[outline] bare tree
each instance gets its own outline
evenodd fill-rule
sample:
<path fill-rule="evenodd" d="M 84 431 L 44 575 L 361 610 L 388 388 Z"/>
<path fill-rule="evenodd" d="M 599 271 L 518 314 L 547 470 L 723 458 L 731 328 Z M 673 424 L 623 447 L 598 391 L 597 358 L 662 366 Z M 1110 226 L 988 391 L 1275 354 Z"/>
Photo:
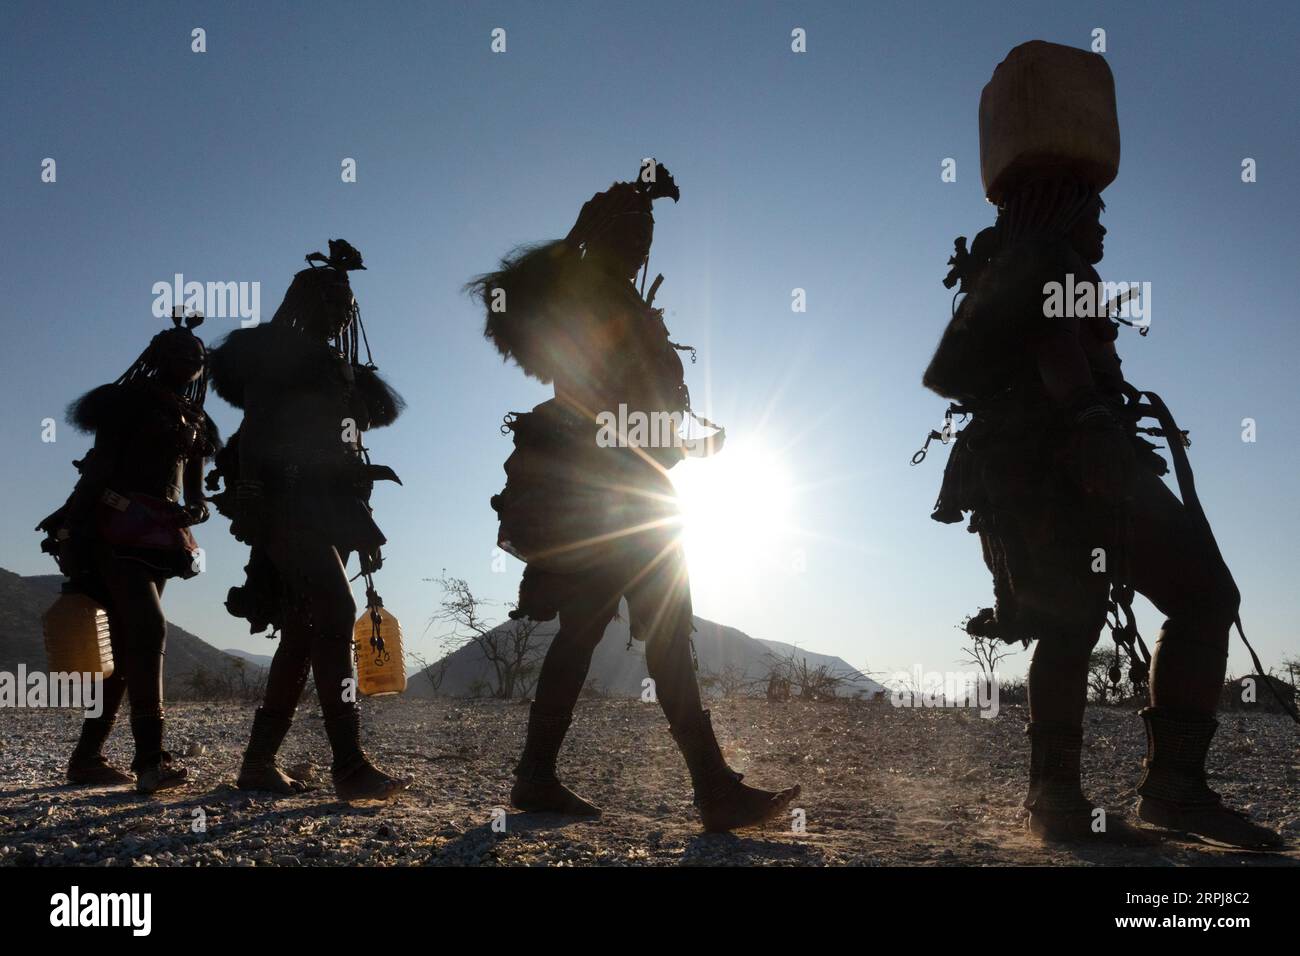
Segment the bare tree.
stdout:
<path fill-rule="evenodd" d="M 723 665 L 720 670 L 701 673 L 699 680 L 702 689 L 717 689 L 724 698 L 731 698 L 753 696 L 757 688 L 766 684 L 766 678 L 754 680 L 743 666 L 734 662 Z"/>
<path fill-rule="evenodd" d="M 200 666 L 194 671 L 186 675 L 182 680 L 182 684 L 190 693 L 184 696 L 191 696 L 195 699 L 204 700 L 216 699 L 217 683 L 214 677 L 204 667 Z M 172 691 L 172 695 L 178 697 L 182 695 Z"/>
<path fill-rule="evenodd" d="M 1117 697 L 1121 696 L 1120 688 L 1113 685 L 1110 679 L 1110 671 L 1114 663 L 1114 655 L 1101 647 L 1094 650 L 1089 654 L 1087 684 L 1091 699 L 1095 702 L 1105 704 L 1110 698 L 1113 690 Z"/>
<path fill-rule="evenodd" d="M 420 654 L 410 653 L 410 657 L 417 665 L 421 674 L 429 683 L 434 695 L 438 695 L 450 663 L 450 654 L 446 655 L 434 662 L 430 662 Z"/>
<path fill-rule="evenodd" d="M 766 700 L 778 702 L 789 701 L 791 694 L 791 681 L 774 668 L 768 673 L 765 692 Z"/>
<path fill-rule="evenodd" d="M 1300 655 L 1283 658 L 1281 665 L 1287 672 L 1289 676 L 1291 685 L 1296 688 L 1300 688 Z"/>
<path fill-rule="evenodd" d="M 1001 661 L 1013 653 L 1010 646 L 998 638 L 985 635 L 970 635 L 971 645 L 961 650 L 966 663 L 973 664 L 979 668 L 987 689 L 991 692 L 998 666 Z"/>
<path fill-rule="evenodd" d="M 734 662 L 723 666 L 716 676 L 717 685 L 725 698 L 752 696 L 757 686 L 761 683 L 750 677 L 747 669 Z"/>
<path fill-rule="evenodd" d="M 231 655 L 226 662 L 226 668 L 230 676 L 230 688 L 232 695 L 246 700 L 249 690 L 248 663 L 245 659 Z"/>
<path fill-rule="evenodd" d="M 792 694 L 800 699 L 814 701 L 834 698 L 844 686 L 866 680 L 865 675 L 855 670 L 837 669 L 828 664 L 813 665 L 809 663 L 807 656 L 796 647 L 781 656 L 770 651 L 766 656 L 768 662 L 767 673 L 764 679 L 769 699 L 782 699 L 774 696 L 774 691 L 779 695 L 783 690 L 787 697 Z"/>
<path fill-rule="evenodd" d="M 254 666 L 250 668 L 248 660 L 230 655 L 226 655 L 219 669 L 209 670 L 202 666 L 180 678 L 172 692 L 178 698 L 201 700 L 236 701 L 260 701 L 264 694 L 267 676 L 266 668 Z"/>
<path fill-rule="evenodd" d="M 464 579 L 449 577 L 445 573 L 437 581 L 443 591 L 440 609 L 432 618 L 449 626 L 450 630 L 441 637 L 445 647 L 452 649 L 473 644 L 495 675 L 495 684 L 491 689 L 492 696 L 505 699 L 529 694 L 538 676 L 542 651 L 534 636 L 539 623 L 526 620 L 513 620 L 506 624 L 494 625 L 484 612 L 489 602 L 475 596 Z"/>

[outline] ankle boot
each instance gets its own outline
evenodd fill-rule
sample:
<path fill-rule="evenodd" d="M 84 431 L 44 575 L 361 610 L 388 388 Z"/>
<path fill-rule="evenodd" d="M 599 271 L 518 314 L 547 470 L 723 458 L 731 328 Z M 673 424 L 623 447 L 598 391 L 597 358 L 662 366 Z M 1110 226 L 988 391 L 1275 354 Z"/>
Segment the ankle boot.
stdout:
<path fill-rule="evenodd" d="M 162 714 L 132 714 L 131 727 L 135 743 L 136 755 L 131 766 L 136 775 L 136 790 L 142 793 L 152 793 L 173 788 L 182 785 L 187 779 L 188 771 L 163 749 L 164 721 Z"/>
<path fill-rule="evenodd" d="M 521 759 L 514 772 L 516 780 L 510 795 L 511 806 L 526 812 L 552 813 L 581 816 L 600 816 L 601 809 L 575 793 L 560 782 L 556 774 L 556 765 L 559 752 L 571 721 L 571 714 L 549 714 L 539 711 L 535 702 L 530 708 L 526 740 Z"/>
<path fill-rule="evenodd" d="M 305 782 L 291 777 L 277 766 L 276 759 L 279 749 L 292 723 L 292 717 L 258 708 L 255 714 L 249 740 L 236 784 L 238 789 L 266 791 L 282 794 L 300 793 L 309 789 Z"/>
<path fill-rule="evenodd" d="M 1172 711 L 1165 708 L 1149 707 L 1140 712 L 1146 727 L 1148 745 L 1143 774 L 1137 788 L 1140 798 L 1137 812 L 1143 820 L 1165 828 L 1193 834 L 1246 849 L 1275 849 L 1284 844 L 1276 832 L 1253 823 L 1243 814 L 1223 805 L 1218 794 L 1208 786 L 1205 767 L 1209 748 L 1219 723 L 1209 714 Z"/>
<path fill-rule="evenodd" d="M 1030 811 L 1028 829 L 1041 839 L 1050 842 L 1100 842 L 1128 845 L 1150 845 L 1159 841 L 1155 835 L 1127 824 L 1119 815 L 1104 811 L 1099 814 L 1081 789 L 1082 728 L 1067 724 L 1038 721 L 1029 723 L 1025 729 L 1031 740 L 1029 792 L 1022 806 Z"/>
<path fill-rule="evenodd" d="M 732 770 L 726 764 L 712 728 L 710 711 L 702 710 L 693 722 L 670 729 L 687 763 L 695 793 L 695 804 L 706 832 L 722 832 L 758 825 L 779 816 L 801 791 L 799 785 L 773 792 L 747 786 L 742 783 L 743 775 Z"/>
<path fill-rule="evenodd" d="M 133 776 L 111 766 L 102 753 L 102 749 L 114 725 L 116 717 L 115 712 L 83 720 L 80 737 L 70 758 L 67 770 L 67 781 L 72 784 L 96 786 L 115 786 L 133 782 Z"/>
<path fill-rule="evenodd" d="M 1082 727 L 1038 721 L 1029 723 L 1025 730 L 1031 742 L 1029 792 L 1023 804 L 1029 811 L 1062 814 L 1092 812 L 1093 806 L 1082 792 L 1081 779 Z"/>
<path fill-rule="evenodd" d="M 411 779 L 393 777 L 376 768 L 360 745 L 360 711 L 354 706 L 343 712 L 325 717 L 324 724 L 333 755 L 332 776 L 336 793 L 342 800 L 385 800 L 410 786 Z"/>

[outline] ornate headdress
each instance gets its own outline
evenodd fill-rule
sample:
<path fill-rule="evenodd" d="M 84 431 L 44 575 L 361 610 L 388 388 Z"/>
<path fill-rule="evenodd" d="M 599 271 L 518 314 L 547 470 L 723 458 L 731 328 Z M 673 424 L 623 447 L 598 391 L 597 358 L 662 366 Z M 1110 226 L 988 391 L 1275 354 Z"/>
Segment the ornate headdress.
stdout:
<path fill-rule="evenodd" d="M 329 255 L 314 251 L 305 257 L 310 267 L 296 273 L 282 303 L 271 319 L 271 323 L 301 330 L 313 314 L 331 307 L 328 296 L 331 289 L 348 291 L 349 301 L 345 307 L 350 314 L 332 343 L 351 364 L 359 365 L 359 346 L 364 344 L 367 352 L 366 367 L 375 367 L 356 300 L 351 294 L 348 272 L 366 269 L 360 252 L 343 239 L 332 239 L 328 241 Z"/>
<path fill-rule="evenodd" d="M 593 316 L 588 306 L 590 292 L 597 284 L 619 281 L 585 268 L 585 255 L 621 229 L 653 230 L 653 200 L 666 197 L 678 202 L 681 193 L 667 167 L 648 158 L 633 182 L 617 182 L 587 201 L 564 239 L 522 246 L 503 257 L 496 271 L 481 275 L 467 283 L 466 290 L 486 307 L 484 334 L 504 358 L 513 359 L 528 375 L 549 383 L 561 367 L 574 363 L 585 349 L 582 323 Z"/>
<path fill-rule="evenodd" d="M 318 251 L 309 254 L 305 257 L 307 262 L 315 268 L 319 262 L 320 267 L 330 268 L 345 274 L 349 271 L 366 269 L 360 252 L 343 239 L 336 240 L 332 239 L 328 241 L 329 255 L 327 256 Z"/>
<path fill-rule="evenodd" d="M 651 158 L 643 162 L 637 178 L 631 182 L 617 182 L 608 189 L 595 195 L 584 204 L 565 241 L 571 247 L 585 249 L 612 231 L 625 227 L 645 228 L 646 223 L 653 229 L 652 203 L 655 199 L 668 197 L 677 202 L 680 198 L 680 192 L 671 174 L 665 166 Z"/>

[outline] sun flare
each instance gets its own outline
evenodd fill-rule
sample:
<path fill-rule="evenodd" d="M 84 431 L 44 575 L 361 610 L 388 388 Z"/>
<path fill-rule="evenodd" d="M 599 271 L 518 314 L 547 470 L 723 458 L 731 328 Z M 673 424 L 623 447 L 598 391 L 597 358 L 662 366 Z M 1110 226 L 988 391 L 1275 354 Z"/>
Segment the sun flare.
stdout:
<path fill-rule="evenodd" d="M 789 535 L 796 490 L 782 456 L 768 445 L 758 440 L 729 442 L 717 455 L 706 459 L 687 459 L 670 472 L 682 508 L 683 536 L 694 591 L 734 598 L 737 583 L 756 584 L 756 571 L 794 568 L 798 558 Z"/>

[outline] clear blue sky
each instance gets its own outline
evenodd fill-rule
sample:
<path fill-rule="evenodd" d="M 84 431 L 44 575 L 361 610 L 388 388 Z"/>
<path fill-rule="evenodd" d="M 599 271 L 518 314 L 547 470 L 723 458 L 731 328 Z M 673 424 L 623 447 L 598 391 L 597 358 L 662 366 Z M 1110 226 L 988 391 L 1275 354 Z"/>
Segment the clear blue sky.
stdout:
<path fill-rule="evenodd" d="M 501 416 L 547 397 L 480 339 L 481 317 L 459 288 L 515 243 L 563 236 L 583 201 L 653 153 L 674 171 L 684 198 L 659 213 L 652 268 L 667 275 L 659 297 L 675 339 L 702 349 L 689 381 L 703 412 L 727 425 L 730 440 L 779 449 L 796 492 L 776 548 L 806 561 L 713 560 L 696 585 L 696 612 L 761 637 L 791 641 L 876 670 L 953 668 L 962 641 L 956 622 L 992 597 L 974 536 L 928 520 L 946 455 L 911 469 L 907 460 L 945 407 L 918 382 L 950 307 L 941 281 L 953 239 L 991 222 L 978 177 L 977 99 L 994 66 L 1013 45 L 1033 37 L 1086 47 L 1093 27 L 1105 27 L 1120 109 L 1124 159 L 1108 200 L 1105 277 L 1153 283 L 1153 332 L 1120 338 L 1130 380 L 1162 393 L 1192 437 L 1199 489 L 1244 595 L 1244 622 L 1267 660 L 1298 652 L 1297 336 L 1294 294 L 1300 213 L 1300 127 L 1295 120 L 1298 18 L 1294 4 L 1040 4 L 319 3 L 6 5 L 0 17 L 3 247 L 0 440 L 5 448 L 0 566 L 27 574 L 53 571 L 31 527 L 66 495 L 87 439 L 64 428 L 53 445 L 40 441 L 40 424 L 85 389 L 117 377 L 161 324 L 150 315 L 152 284 L 179 272 L 198 280 L 260 281 L 267 318 L 305 254 L 341 235 L 360 248 L 370 268 L 353 282 L 379 364 L 410 404 L 397 426 L 369 436 L 374 455 L 406 479 L 375 493 L 376 515 L 391 540 L 379 587 L 420 651 L 434 650 L 420 635 L 438 597 L 425 579 L 447 568 L 496 601 L 512 598 L 521 565 L 492 572 L 495 518 L 487 499 L 503 485 Z M 226 588 L 242 579 L 243 554 L 218 518 L 199 530 L 208 572 L 167 591 L 169 616 L 215 644 L 270 652 L 221 608 Z M 239 417 L 213 396 L 210 409 L 227 433 Z M 206 28 L 208 53 L 190 53 L 191 28 Z M 489 52 L 492 28 L 507 29 L 507 54 Z M 808 53 L 789 51 L 794 26 L 808 30 Z M 358 183 L 340 182 L 342 158 L 358 160 Z M 1241 183 L 1240 161 L 1257 159 L 1259 182 Z M 44 157 L 57 159 L 58 183 L 39 182 Z M 957 183 L 939 181 L 944 157 L 958 160 Z M 1241 442 L 1242 418 L 1258 420 L 1258 442 Z M 808 312 L 790 312 L 794 287 L 807 289 Z M 232 326 L 213 319 L 202 331 L 212 340 Z M 1149 639 L 1160 621 L 1148 608 L 1141 621 Z M 1249 666 L 1235 643 L 1232 667 Z"/>

